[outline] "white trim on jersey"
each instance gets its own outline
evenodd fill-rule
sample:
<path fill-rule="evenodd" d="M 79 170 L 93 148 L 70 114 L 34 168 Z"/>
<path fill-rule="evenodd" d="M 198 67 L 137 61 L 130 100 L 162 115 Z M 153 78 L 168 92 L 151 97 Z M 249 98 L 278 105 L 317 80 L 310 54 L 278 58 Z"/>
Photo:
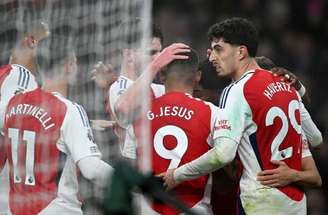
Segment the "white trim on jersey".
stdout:
<path fill-rule="evenodd" d="M 75 163 L 76 163 L 83 158 L 89 156 L 101 156 L 97 146 L 94 141 L 92 131 L 88 123 L 88 116 L 84 115 L 85 111 L 81 106 L 74 103 L 57 94 L 58 95 L 54 95 L 61 100 L 66 105 L 67 109 L 61 128 L 61 135 L 59 140 L 57 144 L 59 150 L 63 152 L 72 157 Z"/>
<path fill-rule="evenodd" d="M 12 64 L 14 65 L 11 65 L 11 70 L 7 76 L 5 78 L 2 83 L 0 87 L 0 96 L 1 94 L 0 101 L 0 130 L 2 130 L 5 110 L 10 99 L 16 94 L 20 92 L 30 91 L 35 89 L 39 86 L 38 85 L 34 76 L 31 72 L 24 67 L 20 65 L 16 64 Z"/>
<path fill-rule="evenodd" d="M 119 98 L 134 82 L 134 81 L 124 76 L 120 75 L 117 81 L 112 84 L 109 90 L 109 101 L 111 112 L 113 115 L 115 121 L 124 129 L 125 129 L 125 134 L 124 143 L 121 143 L 121 154 L 125 157 L 132 159 L 136 159 L 136 138 L 134 132 L 133 126 L 131 123 L 131 119 L 124 119 L 117 116 L 115 111 L 115 107 L 117 102 Z M 153 92 L 155 97 L 159 97 L 165 93 L 165 89 L 163 85 L 157 84 L 151 84 L 151 88 Z"/>
<path fill-rule="evenodd" d="M 0 87 L 0 131 L 2 134 L 2 130 L 4 121 L 4 115 L 9 101 L 15 94 L 19 92 L 30 91 L 36 89 L 38 85 L 34 76 L 29 70 L 22 66 L 17 64 L 13 64 L 9 66 L 11 66 L 11 70 L 7 76 L 3 81 Z M 6 194 L 0 198 L 0 214 L 4 213 L 5 215 L 9 210 L 9 206 L 3 206 L 8 204 L 8 199 L 9 195 L 8 191 L 9 187 L 9 180 L 8 173 L 9 175 L 8 166 L 8 161 L 5 168 L 0 172 L 0 179 L 1 183 L 0 192 Z"/>

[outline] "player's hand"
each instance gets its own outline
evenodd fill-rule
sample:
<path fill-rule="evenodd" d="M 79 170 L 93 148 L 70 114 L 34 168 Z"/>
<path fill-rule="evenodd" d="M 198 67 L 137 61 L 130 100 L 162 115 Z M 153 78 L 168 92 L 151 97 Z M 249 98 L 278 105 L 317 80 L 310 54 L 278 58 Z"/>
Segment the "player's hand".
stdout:
<path fill-rule="evenodd" d="M 175 43 L 171 45 L 162 50 L 158 55 L 150 64 L 150 70 L 156 74 L 158 72 L 174 60 L 181 59 L 188 59 L 188 56 L 182 54 L 189 52 L 190 52 L 190 48 L 188 45 L 181 43 Z"/>
<path fill-rule="evenodd" d="M 116 73 L 115 75 L 112 67 L 110 64 L 106 65 L 103 62 L 99 61 L 100 62 L 96 63 L 91 71 L 91 79 L 94 80 L 98 87 L 105 89 L 117 80 L 117 76 Z"/>
<path fill-rule="evenodd" d="M 166 190 L 170 190 L 177 186 L 178 184 L 179 183 L 174 180 L 174 173 L 175 169 L 168 169 L 167 171 L 158 175 L 157 176 L 162 178 L 164 181 L 164 187 L 166 187 Z"/>
<path fill-rule="evenodd" d="M 101 120 L 89 120 L 91 121 L 91 125 L 92 129 L 99 131 L 103 131 L 108 128 L 112 128 L 116 122 L 115 121 Z"/>
<path fill-rule="evenodd" d="M 291 72 L 284 68 L 280 67 L 274 67 L 276 68 L 272 68 L 271 70 L 275 76 L 281 76 L 281 80 L 285 82 L 289 82 L 296 90 L 299 90 L 301 88 L 301 84 L 297 76 Z"/>
<path fill-rule="evenodd" d="M 285 186 L 294 182 L 296 175 L 296 171 L 290 168 L 289 167 L 284 161 L 270 161 L 274 164 L 279 166 L 278 167 L 274 169 L 266 170 L 259 172 L 257 176 L 257 181 L 258 181 L 263 185 L 273 187 L 281 187 Z"/>

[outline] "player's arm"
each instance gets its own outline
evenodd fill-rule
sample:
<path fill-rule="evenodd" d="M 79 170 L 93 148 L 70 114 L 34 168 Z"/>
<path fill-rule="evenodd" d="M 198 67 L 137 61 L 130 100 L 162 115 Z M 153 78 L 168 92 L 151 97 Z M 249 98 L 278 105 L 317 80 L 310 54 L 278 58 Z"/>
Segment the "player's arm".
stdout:
<path fill-rule="evenodd" d="M 312 147 L 317 147 L 321 145 L 323 141 L 323 139 L 322 134 L 313 121 L 309 113 L 302 103 L 299 104 L 301 105 L 300 107 L 301 121 L 302 129 L 309 143 Z"/>
<path fill-rule="evenodd" d="M 257 180 L 263 185 L 274 187 L 282 187 L 292 183 L 296 183 L 302 186 L 314 187 L 318 187 L 322 185 L 321 177 L 318 171 L 312 156 L 309 156 L 302 159 L 302 169 L 298 171 L 299 170 L 292 169 L 283 161 L 272 161 L 272 163 L 278 165 L 277 169 L 265 170 L 258 173 Z"/>
<path fill-rule="evenodd" d="M 0 174 L 6 162 L 7 158 L 6 150 L 4 144 L 4 138 L 2 134 L 0 134 Z"/>
<path fill-rule="evenodd" d="M 106 184 L 107 179 L 112 173 L 112 167 L 108 164 L 101 160 L 101 154 L 98 149 L 98 147 L 94 141 L 92 131 L 90 127 L 89 122 L 87 115 L 84 110 L 80 105 L 70 103 L 67 107 L 67 113 L 66 113 L 62 128 L 62 137 L 60 142 L 59 140 L 59 150 L 63 151 L 71 156 L 74 161 L 80 169 L 82 174 L 86 179 L 90 180 L 99 186 L 104 187 Z"/>
<path fill-rule="evenodd" d="M 293 73 L 284 68 L 280 67 L 274 67 L 276 68 L 272 68 L 271 70 L 275 75 L 280 76 L 282 77 L 282 81 L 286 81 L 290 83 L 296 90 L 298 93 L 302 98 L 302 99 L 305 103 L 306 104 L 310 104 L 311 101 L 309 95 L 306 90 L 306 89 L 297 76 Z"/>
<path fill-rule="evenodd" d="M 175 43 L 166 48 L 151 62 L 146 71 L 141 74 L 137 79 L 119 98 L 114 107 L 114 111 L 117 118 L 127 118 L 132 120 L 136 111 L 137 111 L 143 101 L 139 96 L 144 94 L 149 92 L 144 90 L 150 88 L 146 87 L 150 85 L 158 72 L 167 65 L 174 60 L 179 59 L 187 59 L 188 57 L 182 54 L 190 51 L 189 46 L 181 43 Z"/>
<path fill-rule="evenodd" d="M 113 173 L 113 168 L 108 164 L 100 159 L 99 157 L 95 156 L 91 156 L 83 158 L 77 162 L 78 166 L 81 171 L 82 175 L 87 179 L 91 181 L 97 185 L 101 187 L 105 187 L 108 181 L 108 178 L 111 177 L 112 171 Z"/>
<path fill-rule="evenodd" d="M 208 174 L 218 169 L 223 167 L 234 159 L 237 149 L 238 143 L 230 138 L 221 137 L 214 140 L 214 147 L 206 153 L 194 160 L 176 169 L 167 170 L 166 174 L 159 175 L 165 180 L 165 184 L 169 190 L 174 187 L 178 184 L 186 180 L 194 179 L 200 176 Z"/>

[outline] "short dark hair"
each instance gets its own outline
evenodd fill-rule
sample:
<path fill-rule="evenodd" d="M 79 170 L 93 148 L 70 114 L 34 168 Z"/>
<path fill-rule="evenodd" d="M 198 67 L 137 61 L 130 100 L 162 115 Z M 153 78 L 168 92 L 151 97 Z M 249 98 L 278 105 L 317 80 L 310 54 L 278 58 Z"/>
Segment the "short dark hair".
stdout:
<path fill-rule="evenodd" d="M 260 57 L 256 57 L 255 59 L 257 63 L 261 68 L 266 70 L 270 70 L 275 67 L 276 67 L 276 66 L 272 60 L 268 58 L 263 56 L 258 56 Z"/>
<path fill-rule="evenodd" d="M 182 81 L 190 83 L 190 81 L 192 81 L 195 74 L 198 70 L 199 58 L 197 52 L 191 48 L 190 52 L 185 53 L 183 54 L 189 57 L 188 59 L 178 59 L 171 62 L 167 67 L 165 71 L 166 78 L 173 76 L 178 77 L 179 80 Z"/>
<path fill-rule="evenodd" d="M 208 37 L 211 42 L 215 38 L 219 39 L 222 38 L 224 42 L 229 43 L 233 45 L 244 45 L 247 47 L 249 55 L 254 58 L 256 55 L 258 44 L 258 33 L 253 23 L 248 20 L 244 18 L 236 17 L 224 20 L 211 26 L 208 31 Z"/>

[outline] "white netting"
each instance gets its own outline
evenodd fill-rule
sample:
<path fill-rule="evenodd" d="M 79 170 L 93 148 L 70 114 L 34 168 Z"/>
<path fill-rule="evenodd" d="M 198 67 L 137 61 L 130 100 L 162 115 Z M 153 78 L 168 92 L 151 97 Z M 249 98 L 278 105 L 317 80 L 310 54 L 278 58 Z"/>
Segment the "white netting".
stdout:
<path fill-rule="evenodd" d="M 29 27 L 32 21 L 40 19 L 49 24 L 51 36 L 40 44 L 39 57 L 41 69 L 56 65 L 69 51 L 72 47 L 75 51 L 78 67 L 77 80 L 75 84 L 69 85 L 67 98 L 80 104 L 85 108 L 90 119 L 107 119 L 107 114 L 105 109 L 106 101 L 106 92 L 97 87 L 91 77 L 90 72 L 98 61 L 102 61 L 106 64 L 111 64 L 115 73 L 120 74 L 121 52 L 127 41 L 133 46 L 140 43 L 144 46 L 146 39 L 150 34 L 151 0 L 23 0 L 1 0 L 0 5 L 0 61 L 1 65 L 8 64 L 12 49 L 17 45 L 18 35 L 17 30 L 24 31 Z M 110 161 L 120 156 L 115 134 L 110 128 L 103 131 L 94 131 L 95 138 L 103 155 L 103 160 Z M 81 194 L 86 200 L 86 214 L 94 214 L 92 200 L 99 197 L 99 192 L 88 182 L 81 181 Z M 6 208 L 5 202 L 8 197 L 8 185 L 2 173 L 0 191 L 0 214 L 5 214 Z M 41 71 L 41 73 L 52 73 L 50 77 L 57 81 L 63 75 L 54 71 Z M 148 105 L 148 95 L 140 96 L 144 105 Z M 137 17 L 145 20 L 137 24 L 133 21 Z M 144 164 L 149 165 L 148 160 Z M 122 31 L 122 22 L 124 26 Z"/>

